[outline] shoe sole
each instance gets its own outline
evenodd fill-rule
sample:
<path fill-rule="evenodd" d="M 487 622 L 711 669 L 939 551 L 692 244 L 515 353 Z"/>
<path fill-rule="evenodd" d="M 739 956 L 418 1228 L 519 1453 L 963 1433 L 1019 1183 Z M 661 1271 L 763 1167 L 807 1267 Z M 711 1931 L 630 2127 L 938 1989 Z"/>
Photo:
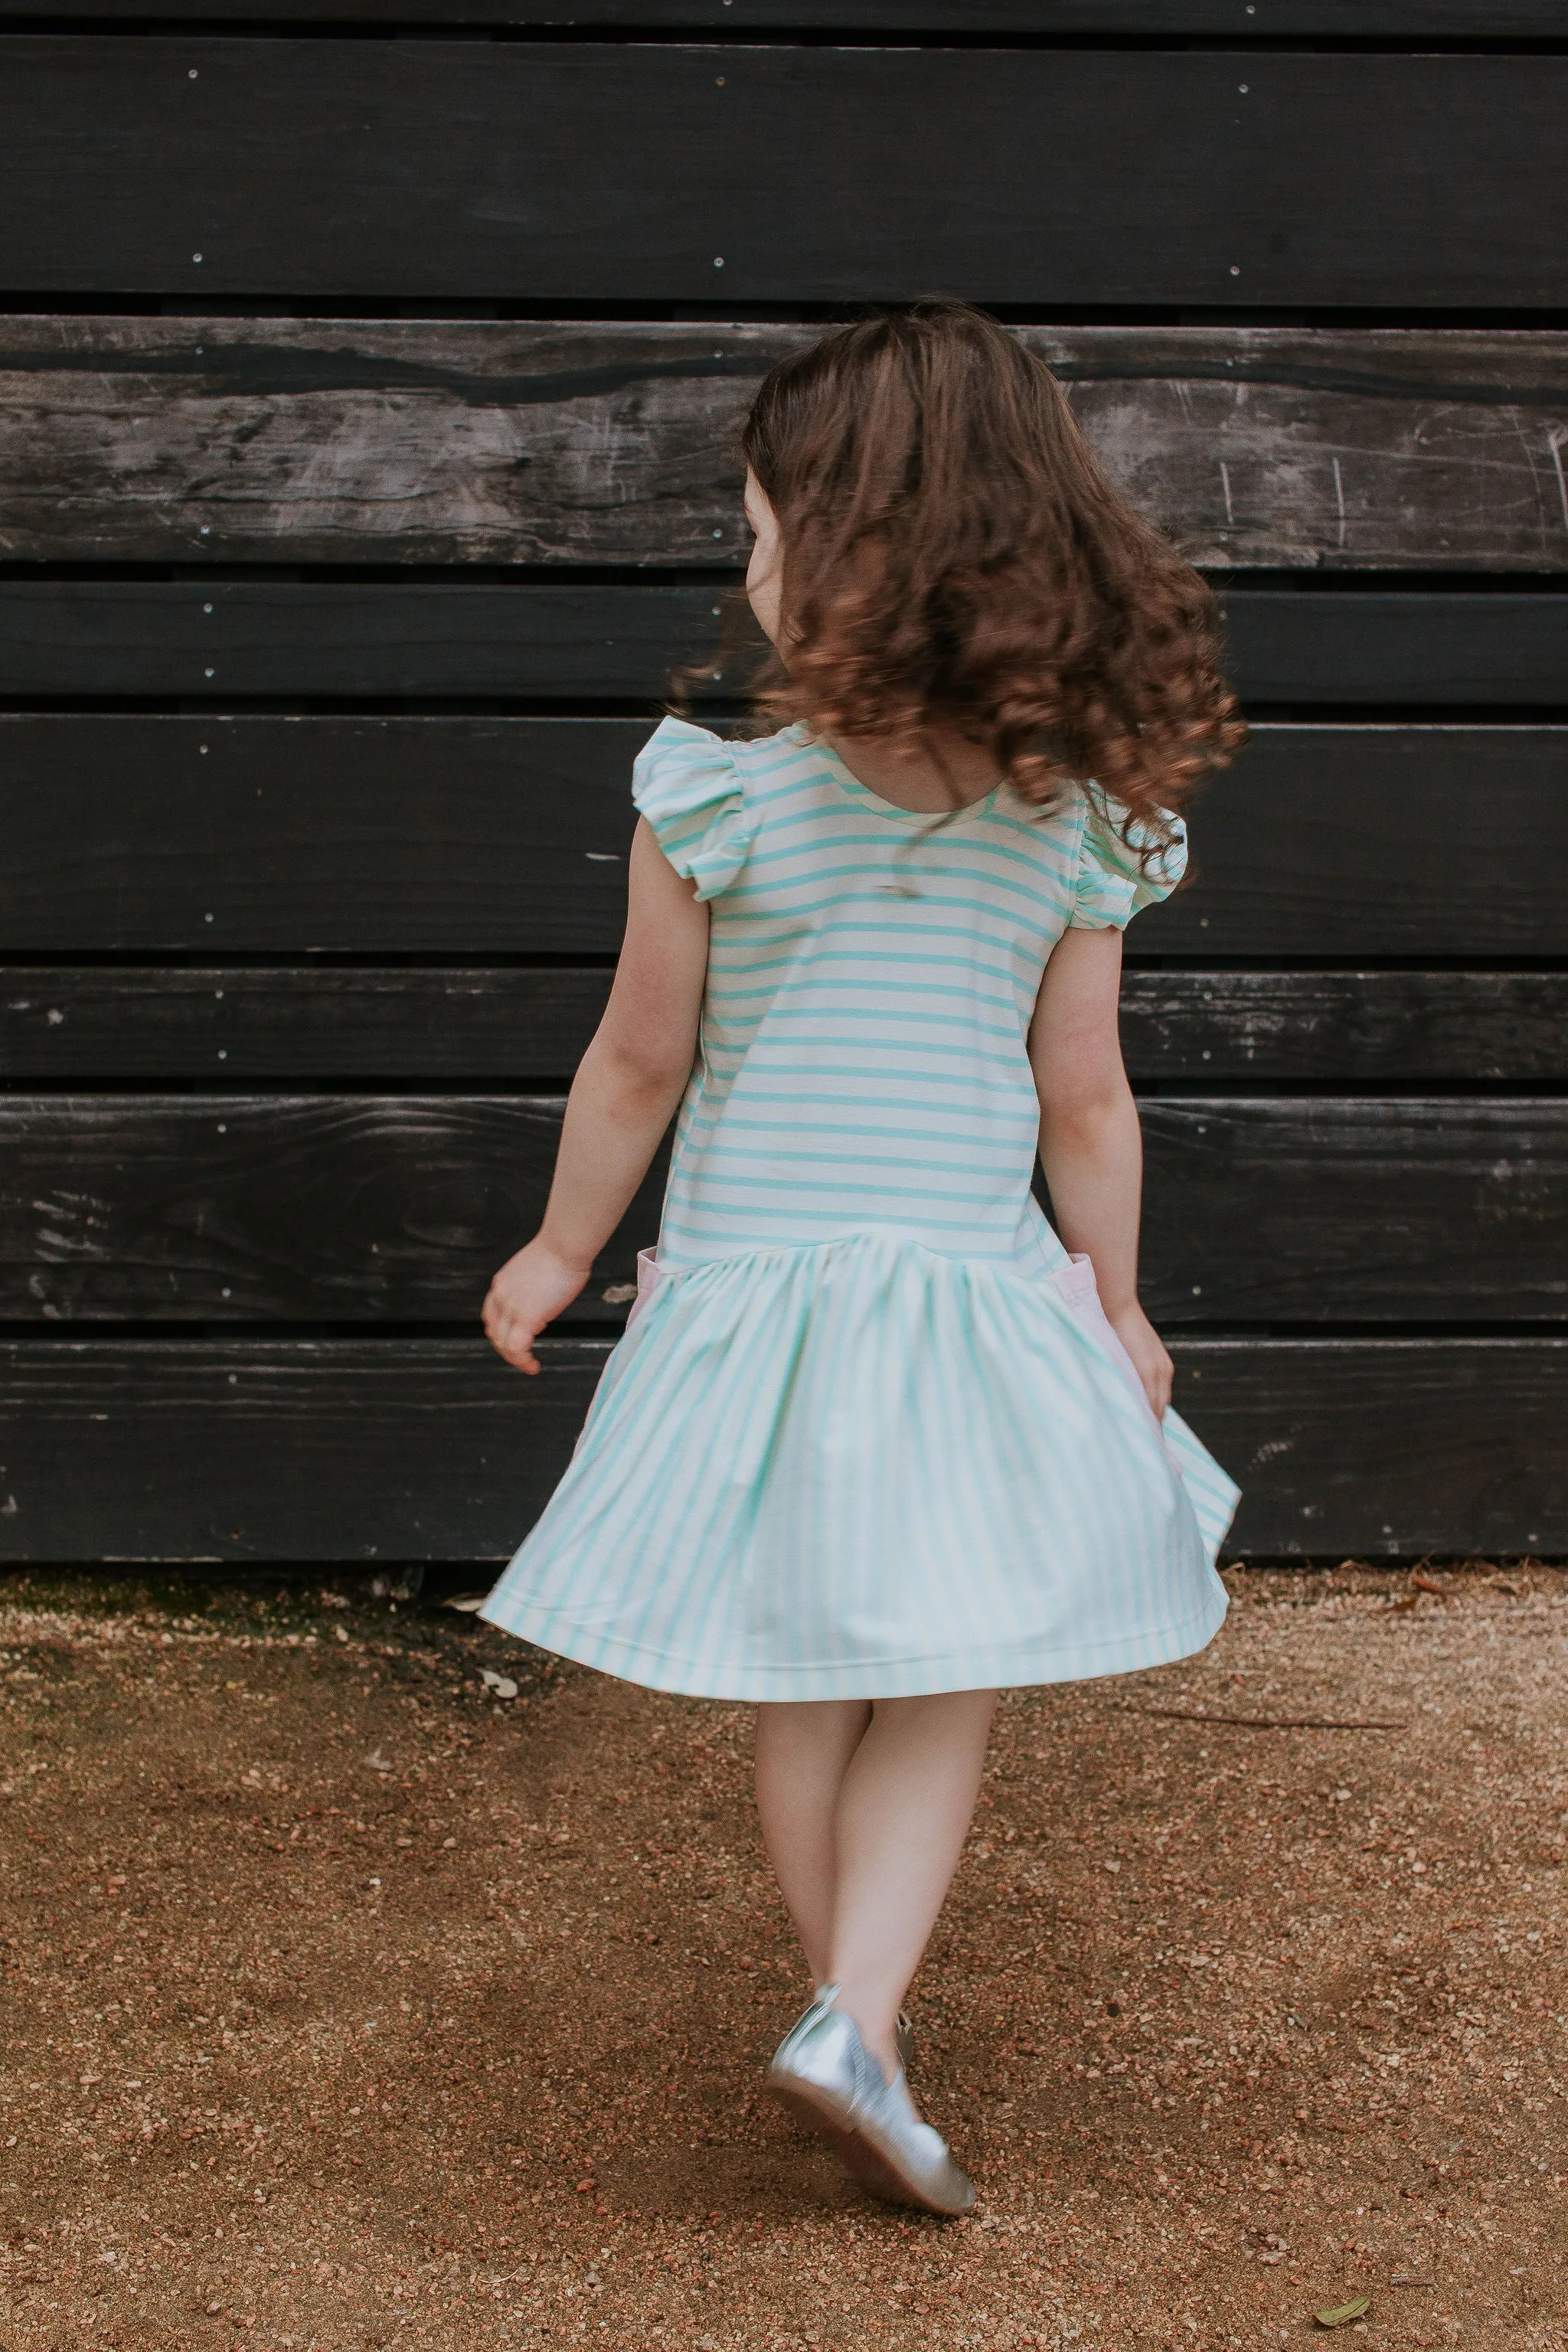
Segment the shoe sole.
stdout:
<path fill-rule="evenodd" d="M 858 2121 L 829 2093 L 795 2076 L 769 2076 L 765 2084 L 770 2093 L 794 2117 L 827 2142 L 863 2187 L 885 2202 L 910 2206 L 949 2219 L 971 2211 L 976 2200 L 973 2184 L 964 2179 L 967 2196 L 962 2203 L 944 2202 L 919 2185 L 899 2162 L 895 2153 L 880 2134 Z"/>

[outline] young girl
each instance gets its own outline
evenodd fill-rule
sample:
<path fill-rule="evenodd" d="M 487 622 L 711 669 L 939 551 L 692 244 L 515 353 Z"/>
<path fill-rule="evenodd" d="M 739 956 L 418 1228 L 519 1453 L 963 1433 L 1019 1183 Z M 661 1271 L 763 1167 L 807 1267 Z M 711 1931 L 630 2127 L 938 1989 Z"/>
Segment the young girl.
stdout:
<path fill-rule="evenodd" d="M 1121 927 L 1178 881 L 1185 853 L 1175 809 L 1196 776 L 1244 737 L 1215 666 L 1209 592 L 1105 482 L 1046 366 L 993 321 L 961 306 L 932 304 L 835 331 L 764 381 L 744 427 L 751 604 L 777 656 L 758 699 L 781 730 L 742 743 L 667 719 L 636 762 L 627 930 L 607 1012 L 573 1086 L 543 1226 L 494 1279 L 484 1325 L 507 1361 L 535 1373 L 534 1338 L 579 1293 L 680 1106 L 659 1241 L 562 1485 L 484 1606 L 490 1622 L 550 1650 L 657 1689 L 757 1703 L 756 1786 L 763 1838 L 818 1990 L 773 2057 L 768 2082 L 876 2193 L 945 2214 L 968 2210 L 973 2189 L 909 2096 L 901 2004 L 955 1869 L 975 1801 L 997 1689 L 1143 1669 L 1205 1646 L 1226 1609 L 1214 1559 L 1237 1492 L 1169 1407 L 1173 1366 L 1136 1297 L 1141 1139 L 1116 1034 Z M 1058 1223 L 1054 1233 L 1030 1192 L 1037 1150 Z"/>

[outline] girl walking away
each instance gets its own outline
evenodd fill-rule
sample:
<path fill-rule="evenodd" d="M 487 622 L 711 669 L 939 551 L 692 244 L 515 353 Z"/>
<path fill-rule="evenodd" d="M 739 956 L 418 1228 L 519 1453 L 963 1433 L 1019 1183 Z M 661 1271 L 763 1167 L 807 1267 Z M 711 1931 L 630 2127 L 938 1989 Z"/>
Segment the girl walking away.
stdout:
<path fill-rule="evenodd" d="M 494 1279 L 485 1328 L 508 1361 L 535 1373 L 534 1338 L 581 1291 L 679 1107 L 661 1231 L 565 1476 L 482 1612 L 533 1643 L 653 1688 L 756 1704 L 756 1787 L 763 1838 L 817 1991 L 769 2068 L 769 2084 L 877 2195 L 950 2214 L 971 2206 L 973 2187 L 910 2099 L 900 2006 L 943 1900 L 971 1820 L 998 1688 L 1137 1671 L 1203 1648 L 1226 1608 L 1214 1560 L 1237 1492 L 1170 1407 L 1172 1363 L 1136 1297 L 1141 1137 L 1116 1036 L 1121 928 L 1182 875 L 1181 801 L 1245 736 L 1215 665 L 1208 590 L 1104 480 L 1047 367 L 994 321 L 960 305 L 931 304 L 834 331 L 765 379 L 744 427 L 752 607 L 775 652 L 757 700 L 777 730 L 742 743 L 667 719 L 636 762 L 628 926 L 608 1009 L 573 1087 L 544 1223 Z M 1054 1232 L 1030 1193 L 1037 1150 L 1057 1219 Z"/>

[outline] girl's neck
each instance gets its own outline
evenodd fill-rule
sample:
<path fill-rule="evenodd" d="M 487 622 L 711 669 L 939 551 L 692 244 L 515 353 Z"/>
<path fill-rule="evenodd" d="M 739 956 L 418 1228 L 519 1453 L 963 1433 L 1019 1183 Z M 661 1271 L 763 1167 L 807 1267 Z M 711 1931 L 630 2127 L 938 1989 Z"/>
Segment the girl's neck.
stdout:
<path fill-rule="evenodd" d="M 939 814 L 972 804 L 987 795 L 998 782 L 997 766 L 990 753 L 952 729 L 933 730 L 929 749 L 912 752 L 883 738 L 833 736 L 823 739 L 856 779 L 878 797 L 914 814 Z"/>

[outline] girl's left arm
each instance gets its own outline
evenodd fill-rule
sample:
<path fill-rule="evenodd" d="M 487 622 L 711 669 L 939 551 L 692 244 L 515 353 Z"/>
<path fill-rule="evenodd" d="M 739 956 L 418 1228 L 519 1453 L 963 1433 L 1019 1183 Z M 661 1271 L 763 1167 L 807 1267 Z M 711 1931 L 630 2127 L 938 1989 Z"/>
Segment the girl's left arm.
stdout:
<path fill-rule="evenodd" d="M 483 1310 L 484 1330 L 505 1360 L 531 1374 L 538 1371 L 533 1339 L 584 1287 L 595 1258 L 624 1215 L 681 1099 L 695 1057 L 709 946 L 709 910 L 663 856 L 646 819 L 638 819 L 629 860 L 627 923 L 612 991 L 601 1023 L 581 1063 L 569 1096 L 551 1192 L 540 1232 L 494 1276 Z"/>
<path fill-rule="evenodd" d="M 1171 1400 L 1172 1360 L 1137 1300 L 1137 1265 L 1142 1184 L 1142 1139 L 1138 1116 L 1121 1058 L 1117 1018 L 1121 960 L 1121 933 L 1107 929 L 1068 929 L 1050 953 L 1031 1023 L 1028 1049 L 1040 1106 L 1040 1154 L 1060 1237 L 1069 1251 L 1087 1253 L 1093 1265 L 1101 1304 L 1133 1362 L 1156 1415 L 1163 1415 Z"/>

